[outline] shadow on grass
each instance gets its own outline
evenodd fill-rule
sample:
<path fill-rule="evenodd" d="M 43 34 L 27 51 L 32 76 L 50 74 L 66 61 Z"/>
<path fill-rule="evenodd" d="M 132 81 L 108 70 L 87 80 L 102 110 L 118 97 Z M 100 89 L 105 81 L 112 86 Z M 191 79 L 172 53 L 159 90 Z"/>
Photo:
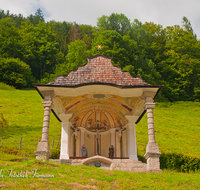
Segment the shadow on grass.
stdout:
<path fill-rule="evenodd" d="M 175 153 L 162 153 L 162 155 L 160 157 L 160 163 L 161 169 L 167 169 L 174 170 L 180 172 L 187 172 L 194 171 L 192 172 L 199 171 L 200 169 L 200 158 L 195 157 L 191 155 L 191 156 Z"/>
<path fill-rule="evenodd" d="M 27 134 L 31 132 L 36 132 L 36 134 L 39 133 L 37 134 L 41 136 L 42 131 L 42 127 L 41 126 L 37 127 L 24 126 L 14 125 L 9 125 L 8 130 L 7 128 L 7 132 L 4 128 L 3 133 L 3 139 L 8 139 L 9 137 L 16 136 L 19 138 L 20 134 L 21 135 Z"/>

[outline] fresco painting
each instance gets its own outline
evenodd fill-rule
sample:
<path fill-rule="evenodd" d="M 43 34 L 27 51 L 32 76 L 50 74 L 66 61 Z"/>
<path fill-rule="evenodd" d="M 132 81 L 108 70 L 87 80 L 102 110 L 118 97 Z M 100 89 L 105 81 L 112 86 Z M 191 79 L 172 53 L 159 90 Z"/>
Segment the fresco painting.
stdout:
<path fill-rule="evenodd" d="M 134 107 L 140 100 L 140 98 L 132 97 L 122 97 L 106 93 L 93 92 L 93 93 L 83 95 L 74 97 L 68 96 L 56 96 L 62 103 L 67 113 L 73 113 L 71 120 L 72 123 L 78 120 L 77 124 L 81 127 L 83 127 L 92 132 L 95 132 L 97 128 L 102 132 L 109 130 L 109 129 L 118 127 L 123 125 L 123 126 L 127 124 L 127 121 L 124 116 L 130 114 Z"/>

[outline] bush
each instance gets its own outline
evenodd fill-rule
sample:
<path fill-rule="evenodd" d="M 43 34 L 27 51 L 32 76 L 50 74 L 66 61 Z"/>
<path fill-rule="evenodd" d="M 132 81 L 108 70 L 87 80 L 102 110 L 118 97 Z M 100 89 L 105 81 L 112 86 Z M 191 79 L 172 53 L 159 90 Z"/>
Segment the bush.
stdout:
<path fill-rule="evenodd" d="M 51 151 L 51 155 L 50 159 L 59 159 L 60 155 L 60 149 L 51 149 L 50 153 Z"/>
<path fill-rule="evenodd" d="M 5 90 L 14 90 L 16 89 L 12 86 L 6 84 L 2 82 L 0 82 L 0 89 Z"/>
<path fill-rule="evenodd" d="M 167 154 L 163 153 L 160 158 L 161 169 L 168 169 L 184 172 L 196 171 L 200 170 L 200 158 L 195 157 L 191 155 L 192 156 L 188 156 L 176 153 L 169 153 Z"/>
<path fill-rule="evenodd" d="M 4 58 L 0 58 L 0 81 L 12 86 L 19 88 L 26 87 L 31 81 L 31 70 L 29 66 L 24 62 L 18 59 L 12 58 L 7 58 L 9 59 Z"/>

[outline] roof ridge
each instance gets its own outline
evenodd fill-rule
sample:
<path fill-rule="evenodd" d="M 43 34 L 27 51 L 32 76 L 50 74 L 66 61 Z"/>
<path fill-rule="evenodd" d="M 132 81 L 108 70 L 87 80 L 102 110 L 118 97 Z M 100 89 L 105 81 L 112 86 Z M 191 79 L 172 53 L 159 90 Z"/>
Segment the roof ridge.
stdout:
<path fill-rule="evenodd" d="M 123 70 L 119 67 L 115 66 L 111 63 L 111 58 L 109 58 L 100 54 L 95 56 L 88 58 L 88 62 L 83 66 L 80 66 L 75 70 L 70 71 L 66 76 L 60 75 L 62 76 L 57 76 L 53 82 L 48 83 L 48 84 L 53 85 L 60 85 L 73 86 L 86 83 L 92 83 L 96 82 L 105 83 L 115 84 L 124 86 L 128 86 L 149 85 L 148 83 L 143 82 L 142 78 L 138 77 L 132 77 L 130 73 L 126 71 L 121 71 Z"/>

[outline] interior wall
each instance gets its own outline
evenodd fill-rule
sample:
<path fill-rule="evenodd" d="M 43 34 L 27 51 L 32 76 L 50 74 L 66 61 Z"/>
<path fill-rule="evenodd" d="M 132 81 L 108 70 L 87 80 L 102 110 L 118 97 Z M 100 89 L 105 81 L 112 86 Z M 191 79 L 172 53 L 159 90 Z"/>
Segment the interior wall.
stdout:
<path fill-rule="evenodd" d="M 115 132 L 115 157 L 121 157 L 120 152 L 120 143 L 118 137 L 118 132 Z"/>
<path fill-rule="evenodd" d="M 76 140 L 76 157 L 81 157 L 81 153 L 80 155 L 81 151 L 80 143 L 81 137 L 81 133 L 82 132 L 78 131 L 78 138 Z"/>
<path fill-rule="evenodd" d="M 122 151 L 122 155 L 123 157 L 127 157 L 127 131 L 125 130 L 123 131 L 122 132 L 122 147 L 123 145 Z"/>
<path fill-rule="evenodd" d="M 72 134 L 73 134 L 73 130 L 71 128 L 70 131 L 70 135 L 69 133 L 70 137 L 70 157 L 71 157 L 75 156 L 73 155 L 74 145 L 73 140 L 74 138 Z"/>
<path fill-rule="evenodd" d="M 88 134 L 86 131 L 84 135 L 85 141 L 85 145 L 87 149 L 88 153 L 88 157 L 94 156 L 95 154 L 94 149 L 95 151 L 95 139 L 93 134 Z"/>
<path fill-rule="evenodd" d="M 108 156 L 110 144 L 110 133 L 105 133 L 107 134 L 102 134 L 101 137 L 101 156 L 108 157 L 109 155 Z"/>

